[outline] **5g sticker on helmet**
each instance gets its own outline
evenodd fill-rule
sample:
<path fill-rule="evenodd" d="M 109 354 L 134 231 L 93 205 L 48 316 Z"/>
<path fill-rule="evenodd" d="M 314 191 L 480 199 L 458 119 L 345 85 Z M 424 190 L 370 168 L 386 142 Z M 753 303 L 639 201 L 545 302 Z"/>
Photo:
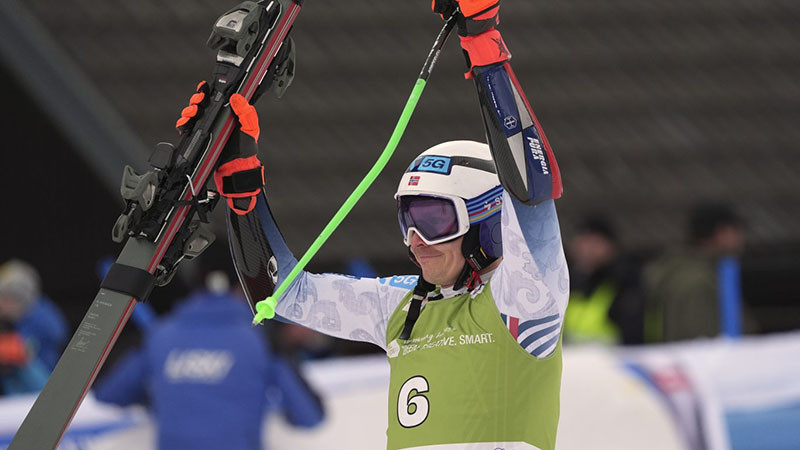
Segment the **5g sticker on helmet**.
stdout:
<path fill-rule="evenodd" d="M 444 174 L 449 174 L 451 166 L 451 158 L 444 156 L 437 156 L 427 155 L 415 161 L 409 171 L 410 172 L 430 172 Z"/>

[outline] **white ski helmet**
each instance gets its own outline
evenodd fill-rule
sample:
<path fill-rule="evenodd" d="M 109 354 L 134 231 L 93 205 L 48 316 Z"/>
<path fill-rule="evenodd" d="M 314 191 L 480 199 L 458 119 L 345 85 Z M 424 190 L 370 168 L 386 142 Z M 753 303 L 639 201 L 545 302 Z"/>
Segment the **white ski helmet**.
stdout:
<path fill-rule="evenodd" d="M 420 154 L 411 164 L 401 178 L 395 197 L 398 207 L 398 217 L 405 244 L 410 245 L 411 231 L 415 232 L 429 246 L 467 235 L 462 250 L 469 263 L 470 254 L 481 250 L 487 261 L 477 266 L 484 266 L 502 255 L 500 228 L 500 214 L 503 190 L 498 177 L 488 144 L 462 140 L 442 143 L 432 147 Z"/>

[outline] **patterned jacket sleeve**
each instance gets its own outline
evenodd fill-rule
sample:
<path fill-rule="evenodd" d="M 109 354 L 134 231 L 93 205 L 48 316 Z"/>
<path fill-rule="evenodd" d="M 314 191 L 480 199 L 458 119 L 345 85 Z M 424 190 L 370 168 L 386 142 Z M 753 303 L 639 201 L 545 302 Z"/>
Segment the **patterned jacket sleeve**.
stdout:
<path fill-rule="evenodd" d="M 280 298 L 275 313 L 286 320 L 334 337 L 373 343 L 385 349 L 385 333 L 389 317 L 405 295 L 416 283 L 417 276 L 396 276 L 385 278 L 361 278 L 336 274 L 315 274 L 303 271 Z M 298 262 L 289 249 L 274 220 L 267 204 L 265 196 L 260 195 L 254 213 L 259 214 L 261 226 L 278 262 L 278 283 L 282 282 Z"/>
<path fill-rule="evenodd" d="M 502 220 L 503 259 L 494 276 L 490 285 L 499 311 L 510 332 L 525 350 L 537 357 L 545 357 L 553 352 L 558 341 L 569 294 L 569 279 L 554 202 L 550 200 L 534 206 L 524 205 L 504 193 Z"/>

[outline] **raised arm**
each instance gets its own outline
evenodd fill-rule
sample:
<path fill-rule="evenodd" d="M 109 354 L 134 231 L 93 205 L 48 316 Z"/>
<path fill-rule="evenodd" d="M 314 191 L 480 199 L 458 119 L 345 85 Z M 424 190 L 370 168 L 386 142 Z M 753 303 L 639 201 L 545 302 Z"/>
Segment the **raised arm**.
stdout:
<path fill-rule="evenodd" d="M 270 210 L 265 193 L 265 174 L 263 165 L 258 156 L 259 122 L 256 110 L 241 95 L 233 94 L 229 103 L 239 121 L 238 133 L 232 135 L 224 151 L 214 177 L 217 188 L 226 201 L 228 209 L 227 226 L 229 245 L 238 277 L 253 312 L 256 303 L 270 296 L 296 265 L 297 260 L 287 245 Z M 279 319 L 299 324 L 334 337 L 374 343 L 385 349 L 385 331 L 388 318 L 402 298 L 416 283 L 416 276 L 399 276 L 367 279 L 335 274 L 316 274 L 302 272 L 279 300 L 276 310 Z M 188 128 L 206 102 L 208 87 L 201 82 L 175 126 L 181 131 Z"/>
<path fill-rule="evenodd" d="M 568 301 L 568 275 L 556 211 L 553 200 L 561 196 L 562 190 L 560 173 L 553 152 L 511 67 L 510 54 L 499 31 L 495 28 L 498 23 L 499 0 L 460 0 L 458 4 L 464 17 L 458 22 L 461 41 L 470 68 L 466 78 L 474 78 L 487 138 L 503 189 L 502 230 L 503 260 L 492 279 L 491 289 L 499 310 L 511 333 L 526 351 L 542 358 L 552 353 L 559 339 L 562 320 Z M 434 9 L 446 14 L 448 4 L 452 7 L 454 2 L 436 0 Z"/>
<path fill-rule="evenodd" d="M 505 189 L 502 222 L 503 260 L 493 281 L 492 289 L 498 307 L 511 333 L 525 350 L 537 357 L 547 356 L 555 350 L 560 334 L 569 294 L 568 272 L 561 240 L 559 224 L 553 199 L 560 197 L 562 190 L 559 170 L 551 148 L 511 68 L 510 62 L 505 61 L 473 69 L 488 140 L 498 171 L 498 175 Z M 499 46 L 504 48 L 501 37 Z"/>
<path fill-rule="evenodd" d="M 226 201 L 228 209 L 227 225 L 229 244 L 237 273 L 251 308 L 255 312 L 255 304 L 269 296 L 297 264 L 297 260 L 287 245 L 275 221 L 266 199 L 264 167 L 258 156 L 259 122 L 256 110 L 241 95 L 233 94 L 229 103 L 239 121 L 239 132 L 232 135 L 224 151 L 214 177 L 217 188 Z M 416 284 L 416 276 L 406 276 L 366 279 L 334 274 L 313 274 L 303 271 L 279 300 L 276 311 L 280 319 L 296 323 L 335 337 L 373 343 L 385 348 L 385 330 L 388 318 L 407 291 Z M 204 104 L 208 89 L 202 82 L 176 125 L 179 131 L 188 128 Z"/>

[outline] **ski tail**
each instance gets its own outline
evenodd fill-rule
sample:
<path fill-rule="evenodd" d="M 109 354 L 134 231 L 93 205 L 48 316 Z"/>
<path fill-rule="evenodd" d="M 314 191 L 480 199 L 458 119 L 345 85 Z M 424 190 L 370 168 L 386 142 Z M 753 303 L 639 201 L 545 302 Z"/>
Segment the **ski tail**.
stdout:
<path fill-rule="evenodd" d="M 254 315 L 256 314 L 255 304 L 271 295 L 275 290 L 278 280 L 278 262 L 266 234 L 266 230 L 260 214 L 256 211 L 242 215 L 236 213 L 229 209 L 227 216 L 227 231 L 230 250 L 236 272 L 250 307 Z M 258 198 L 257 210 L 261 210 L 261 204 L 267 205 L 263 189 Z"/>
<path fill-rule="evenodd" d="M 498 175 L 504 188 L 521 202 L 532 205 L 551 199 L 559 198 L 562 193 L 561 175 L 552 149 L 509 63 L 502 63 L 473 69 L 487 138 L 498 170 Z"/>

